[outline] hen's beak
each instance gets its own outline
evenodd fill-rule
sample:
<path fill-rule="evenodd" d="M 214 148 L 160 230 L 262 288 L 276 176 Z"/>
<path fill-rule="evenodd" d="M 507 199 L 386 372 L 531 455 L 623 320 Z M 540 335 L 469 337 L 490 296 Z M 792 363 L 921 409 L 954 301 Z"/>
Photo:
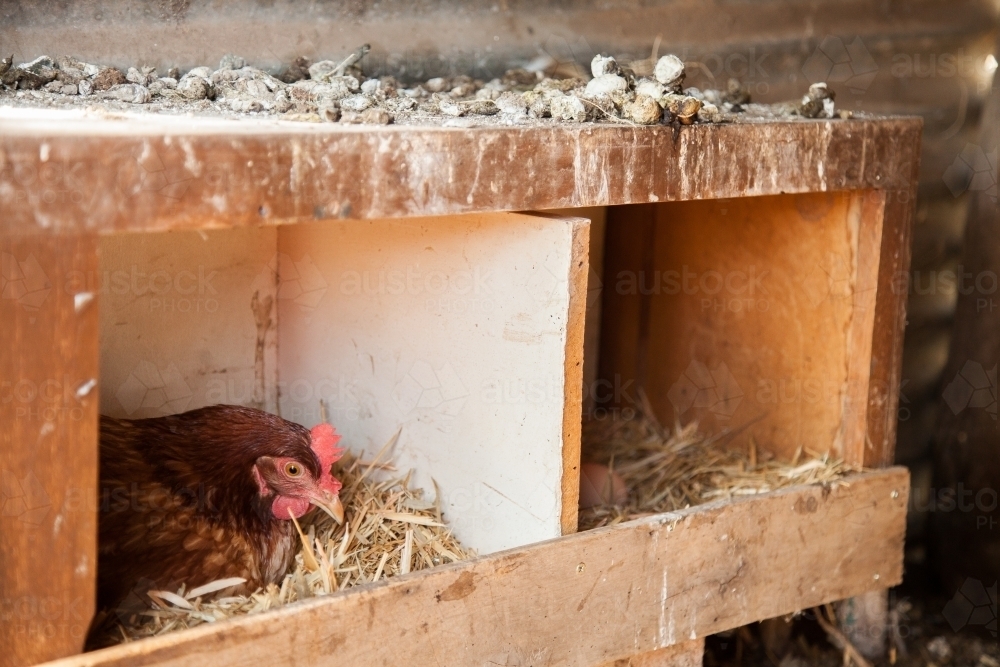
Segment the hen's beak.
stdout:
<path fill-rule="evenodd" d="M 313 496 L 310 500 L 312 504 L 318 507 L 325 512 L 339 524 L 343 524 L 344 520 L 344 509 L 341 501 L 338 495 L 333 495 L 328 492 L 324 491 L 322 497 Z"/>

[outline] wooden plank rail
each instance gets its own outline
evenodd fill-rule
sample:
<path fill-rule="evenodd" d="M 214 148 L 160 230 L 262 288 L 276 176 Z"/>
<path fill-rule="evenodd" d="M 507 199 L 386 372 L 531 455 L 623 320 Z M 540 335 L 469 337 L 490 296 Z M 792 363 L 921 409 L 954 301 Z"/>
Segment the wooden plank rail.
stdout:
<path fill-rule="evenodd" d="M 165 665 L 244 665 L 248 656 L 272 665 L 415 665 L 525 664 L 530 658 L 552 665 L 598 665 L 701 638 L 712 633 L 861 593 L 876 586 L 892 586 L 900 581 L 909 481 L 906 469 L 892 468 L 853 476 L 834 486 L 800 486 L 757 496 L 719 502 L 574 535 L 430 571 L 397 577 L 365 588 L 291 606 L 266 615 L 251 616 L 50 663 L 51 667 Z"/>
<path fill-rule="evenodd" d="M 38 235 L 14 239 L 0 238 L 4 288 L 0 303 L 0 338 L 6 350 L 0 356 L 0 665 L 20 665 L 81 651 L 95 604 L 97 520 L 96 495 L 98 472 L 97 439 L 98 403 L 98 307 L 96 294 L 86 292 L 81 277 L 97 270 L 96 236 Z"/>
<path fill-rule="evenodd" d="M 228 121 L 172 117 L 70 118 L 38 111 L 30 117 L 0 117 L 0 233 L 85 227 L 100 232 L 277 224 L 327 218 L 373 219 L 505 210 L 531 210 L 824 191 L 871 189 L 911 194 L 919 152 L 921 120 L 910 118 L 867 118 L 827 121 L 804 120 L 692 126 L 679 129 L 595 124 L 541 124 L 529 127 L 450 128 L 430 126 L 346 127 L 272 121 Z"/>

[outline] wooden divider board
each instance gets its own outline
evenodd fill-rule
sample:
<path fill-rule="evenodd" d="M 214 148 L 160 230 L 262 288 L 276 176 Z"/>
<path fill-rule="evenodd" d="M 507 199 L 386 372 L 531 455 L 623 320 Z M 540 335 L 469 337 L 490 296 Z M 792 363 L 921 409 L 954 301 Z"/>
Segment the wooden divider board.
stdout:
<path fill-rule="evenodd" d="M 861 464 L 864 456 L 876 296 L 884 286 L 878 284 L 882 223 L 881 197 L 870 192 L 804 194 L 625 207 L 611 210 L 605 270 L 602 378 L 623 389 L 614 401 L 634 405 L 641 386 L 664 423 L 698 421 L 708 433 L 733 432 L 731 443 L 744 447 L 751 435 L 761 447 L 789 459 L 799 447 L 828 452 Z"/>
<path fill-rule="evenodd" d="M 892 586 L 901 580 L 909 477 L 905 469 L 895 468 L 853 476 L 831 487 L 803 486 L 706 505 L 577 534 L 478 559 L 403 576 L 268 613 L 217 623 L 50 663 L 62 667 L 245 665 L 248 656 L 274 667 L 340 664 L 363 665 L 524 665 L 533 663 L 589 667 L 695 640 L 716 632 L 854 595 L 879 585 Z"/>
<path fill-rule="evenodd" d="M 40 234 L 17 238 L 0 238 L 0 339 L 5 351 L 0 357 L 0 666 L 22 665 L 75 653 L 82 649 L 95 604 L 97 492 L 98 320 L 97 295 L 88 292 L 81 278 L 96 269 L 96 237 L 75 235 L 59 236 Z"/>
<path fill-rule="evenodd" d="M 604 256 L 604 240 L 606 232 L 607 207 L 585 207 L 574 209 L 555 209 L 545 213 L 558 216 L 581 217 L 590 220 L 589 249 L 589 268 L 587 274 L 587 287 L 583 374 L 583 409 L 584 419 L 595 416 L 597 407 L 595 399 L 598 387 L 601 323 L 601 308 L 602 304 Z"/>
<path fill-rule="evenodd" d="M 433 493 L 432 478 L 441 488 L 442 506 L 458 538 L 485 554 L 575 531 L 578 487 L 580 409 L 589 222 L 580 218 L 500 213 L 363 223 L 333 222 L 279 228 L 278 349 L 279 404 L 282 416 L 311 426 L 320 420 L 318 398 L 326 400 L 330 420 L 344 436 L 344 444 L 370 458 L 399 431 L 399 441 L 390 454 L 401 471 L 413 468 L 415 484 Z M 309 300 L 298 297 L 303 285 L 312 290 Z"/>
<path fill-rule="evenodd" d="M 435 479 L 443 492 L 442 505 L 460 540 L 484 554 L 549 538 L 576 530 L 584 316 L 587 274 L 587 221 L 577 218 L 503 213 L 363 223 L 331 222 L 267 228 L 118 235 L 101 238 L 101 269 L 91 273 L 91 288 L 101 291 L 101 413 L 123 418 L 155 417 L 219 403 L 250 404 L 312 427 L 319 420 L 321 399 L 348 447 L 370 459 L 399 429 L 400 439 L 390 454 L 400 470 L 415 469 L 414 482 L 432 495 Z"/>

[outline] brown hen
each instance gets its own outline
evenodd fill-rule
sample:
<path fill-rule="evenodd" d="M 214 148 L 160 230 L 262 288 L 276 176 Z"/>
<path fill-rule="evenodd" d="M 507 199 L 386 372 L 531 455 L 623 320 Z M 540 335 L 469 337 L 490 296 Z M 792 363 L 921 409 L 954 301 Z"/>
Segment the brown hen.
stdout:
<path fill-rule="evenodd" d="M 297 535 L 291 517 L 300 518 L 316 506 L 343 522 L 343 508 L 337 495 L 342 485 L 331 474 L 330 467 L 342 454 L 336 447 L 339 437 L 327 423 L 309 429 L 270 414 L 246 407 L 218 405 L 167 417 L 132 421 L 102 417 L 100 425 L 100 482 L 98 608 L 109 609 L 133 594 L 143 600 L 150 589 L 176 590 L 182 583 L 188 590 L 217 580 L 238 577 L 247 581 L 226 591 L 231 594 L 246 593 L 281 579 L 295 558 Z"/>

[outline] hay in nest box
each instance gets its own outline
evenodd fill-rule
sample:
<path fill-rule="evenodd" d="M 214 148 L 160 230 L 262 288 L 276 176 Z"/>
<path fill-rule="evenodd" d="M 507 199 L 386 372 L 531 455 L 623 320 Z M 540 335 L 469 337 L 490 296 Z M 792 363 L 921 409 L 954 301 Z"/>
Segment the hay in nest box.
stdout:
<path fill-rule="evenodd" d="M 780 461 L 767 452 L 759 451 L 751 435 L 748 449 L 725 447 L 724 436 L 709 437 L 699 433 L 697 423 L 667 429 L 656 420 L 639 413 L 630 419 L 621 418 L 593 419 L 585 422 L 583 432 L 583 460 L 605 464 L 622 478 L 628 491 L 628 499 L 624 505 L 604 505 L 581 510 L 579 516 L 579 530 L 586 530 L 707 503 L 716 500 L 763 493 L 800 484 L 847 484 L 841 479 L 858 470 L 825 455 L 817 454 L 801 446 L 791 461 Z M 644 414 L 653 414 L 647 403 Z"/>
<path fill-rule="evenodd" d="M 213 597 L 217 593 L 244 580 L 223 580 L 188 591 L 150 591 L 150 608 L 116 613 L 117 623 L 109 623 L 102 645 L 132 641 L 240 616 L 261 613 L 301 600 L 327 595 L 396 575 L 472 558 L 476 554 L 460 544 L 446 524 L 438 502 L 425 499 L 422 490 L 409 488 L 409 475 L 377 481 L 372 476 L 373 470 L 392 471 L 393 467 L 378 461 L 393 440 L 370 462 L 363 462 L 347 453 L 334 472 L 344 485 L 340 495 L 346 511 L 345 525 L 338 525 L 323 512 L 312 512 L 299 526 L 301 547 L 293 566 L 279 585 L 272 584 L 247 596 Z"/>

